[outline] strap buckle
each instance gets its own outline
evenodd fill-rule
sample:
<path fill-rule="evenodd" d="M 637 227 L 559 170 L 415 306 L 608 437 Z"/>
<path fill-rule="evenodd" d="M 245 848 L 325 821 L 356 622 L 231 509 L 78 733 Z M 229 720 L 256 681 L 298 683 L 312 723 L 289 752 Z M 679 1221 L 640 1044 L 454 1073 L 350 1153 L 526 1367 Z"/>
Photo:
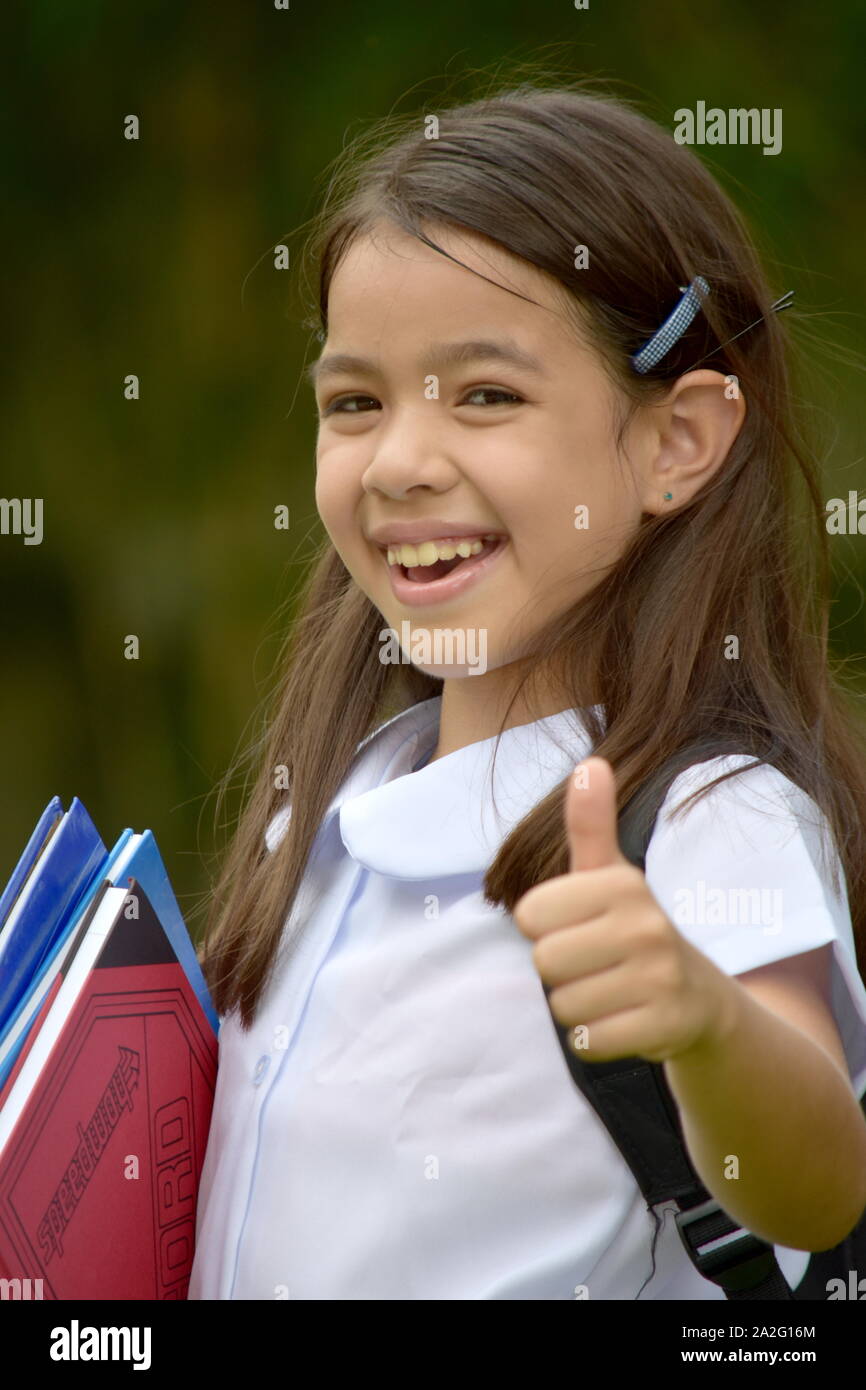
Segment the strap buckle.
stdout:
<path fill-rule="evenodd" d="M 770 1278 L 776 1266 L 774 1247 L 736 1223 L 713 1198 L 695 1206 L 677 1212 L 675 1219 L 680 1236 L 692 1262 L 701 1275 L 728 1291 L 736 1292 L 751 1289 Z"/>

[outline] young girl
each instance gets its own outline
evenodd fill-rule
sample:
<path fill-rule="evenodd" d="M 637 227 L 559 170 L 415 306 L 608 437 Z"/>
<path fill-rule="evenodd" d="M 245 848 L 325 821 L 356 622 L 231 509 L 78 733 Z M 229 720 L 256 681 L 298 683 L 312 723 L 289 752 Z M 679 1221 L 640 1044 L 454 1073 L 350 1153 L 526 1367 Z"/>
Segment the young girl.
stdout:
<path fill-rule="evenodd" d="M 422 121 L 380 127 L 372 154 L 348 150 L 317 229 L 322 352 L 310 371 L 319 410 L 316 501 L 328 537 L 310 578 L 257 780 L 227 862 L 202 955 L 222 1024 L 217 1092 L 199 1201 L 192 1299 L 711 1299 L 725 1296 L 691 1266 L 668 1207 L 660 1228 L 608 1132 L 571 1080 L 552 1021 L 575 1028 L 588 1063 L 635 1055 L 663 1063 L 702 1182 L 732 1217 L 774 1245 L 784 1275 L 796 1285 L 810 1255 L 843 1239 L 866 1205 L 866 994 L 854 953 L 866 947 L 866 762 L 846 696 L 827 668 L 824 504 L 792 410 L 783 322 L 738 214 L 696 157 L 624 103 L 588 88 L 525 84 Z M 665 759 L 700 734 L 732 738 L 738 752 L 704 759 L 676 778 L 661 809 L 643 873 L 621 858 L 615 812 Z"/>

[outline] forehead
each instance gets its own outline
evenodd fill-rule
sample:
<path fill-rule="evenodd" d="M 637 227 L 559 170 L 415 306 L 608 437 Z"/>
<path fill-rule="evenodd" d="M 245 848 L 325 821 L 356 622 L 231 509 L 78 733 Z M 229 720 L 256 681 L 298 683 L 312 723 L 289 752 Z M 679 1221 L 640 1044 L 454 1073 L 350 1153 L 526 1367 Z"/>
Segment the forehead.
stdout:
<path fill-rule="evenodd" d="M 447 254 L 443 254 L 393 224 L 383 222 L 361 235 L 350 246 L 332 276 L 328 298 L 329 343 L 349 336 L 353 328 L 397 332 L 410 327 L 419 332 L 475 330 L 508 324 L 513 332 L 528 336 L 527 346 L 539 347 L 551 333 L 565 334 L 564 289 L 552 278 L 489 239 L 467 229 L 435 226 L 424 230 Z"/>

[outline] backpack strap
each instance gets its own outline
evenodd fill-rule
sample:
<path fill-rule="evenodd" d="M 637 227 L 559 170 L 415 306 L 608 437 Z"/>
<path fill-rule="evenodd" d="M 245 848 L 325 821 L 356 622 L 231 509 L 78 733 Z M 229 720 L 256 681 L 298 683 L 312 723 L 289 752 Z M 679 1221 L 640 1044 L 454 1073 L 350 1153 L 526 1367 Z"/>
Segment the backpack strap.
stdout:
<path fill-rule="evenodd" d="M 593 1064 L 581 1060 L 569 1044 L 571 1030 L 551 1016 L 572 1078 L 609 1132 L 636 1179 L 648 1207 L 673 1199 L 677 1205 L 676 1225 L 691 1262 L 702 1276 L 724 1289 L 727 1299 L 791 1299 L 795 1298 L 782 1273 L 772 1245 L 752 1234 L 727 1214 L 703 1184 L 690 1159 L 677 1106 L 661 1065 L 636 1056 Z M 725 752 L 744 752 L 730 740 L 717 737 L 693 741 L 660 766 L 622 808 L 617 824 L 623 854 L 643 871 L 646 852 L 659 811 L 673 780 L 690 765 Z"/>

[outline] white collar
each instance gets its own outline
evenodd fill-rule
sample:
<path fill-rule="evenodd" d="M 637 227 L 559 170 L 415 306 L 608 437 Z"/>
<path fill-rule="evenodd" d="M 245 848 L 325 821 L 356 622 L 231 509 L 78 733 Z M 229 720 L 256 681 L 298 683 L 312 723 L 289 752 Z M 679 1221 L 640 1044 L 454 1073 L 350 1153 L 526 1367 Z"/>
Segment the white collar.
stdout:
<path fill-rule="evenodd" d="M 356 863 L 389 877 L 413 880 L 485 871 L 512 828 L 590 752 L 590 741 L 579 710 L 565 710 L 532 723 L 507 729 L 501 737 L 491 772 L 496 736 L 469 745 L 412 772 L 415 762 L 435 746 L 441 707 L 441 695 L 409 707 L 363 740 L 345 781 L 325 812 L 322 825 L 337 811 L 342 842 Z M 272 849 L 290 815 L 289 807 L 282 809 L 268 827 L 268 845 Z"/>

